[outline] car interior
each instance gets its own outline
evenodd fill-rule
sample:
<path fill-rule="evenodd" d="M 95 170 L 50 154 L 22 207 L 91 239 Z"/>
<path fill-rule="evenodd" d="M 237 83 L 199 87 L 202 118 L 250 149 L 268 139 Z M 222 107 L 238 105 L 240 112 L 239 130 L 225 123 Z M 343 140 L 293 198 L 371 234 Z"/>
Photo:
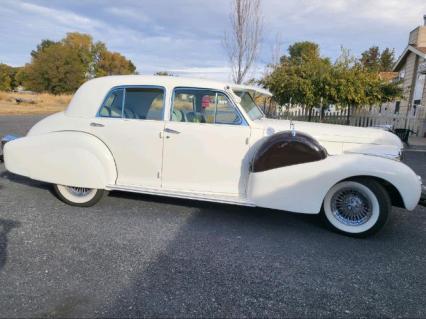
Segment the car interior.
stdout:
<path fill-rule="evenodd" d="M 180 92 L 176 90 L 174 99 L 173 108 L 171 116 L 172 121 L 181 122 L 228 124 L 238 124 L 242 121 L 239 116 L 235 111 L 234 107 L 230 104 L 228 99 L 222 94 L 207 90 L 186 90 Z"/>
<path fill-rule="evenodd" d="M 163 90 L 159 89 L 131 88 L 127 88 L 124 96 L 124 89 L 118 89 L 111 92 L 100 111 L 99 115 L 103 117 L 122 118 L 123 97 L 124 101 L 123 118 L 132 119 L 139 119 L 162 120 L 163 116 L 163 106 L 164 108 L 163 99 L 164 95 Z"/>
<path fill-rule="evenodd" d="M 171 120 L 177 122 L 205 123 L 226 124 L 237 125 L 241 123 L 241 118 L 236 111 L 235 108 L 224 94 L 215 92 L 210 90 L 195 90 L 189 89 L 175 91 L 171 116 Z M 164 93 L 162 89 L 154 88 L 120 88 L 112 91 L 106 99 L 99 113 L 101 117 L 136 119 L 163 120 L 164 98 Z M 124 109 L 123 106 L 123 98 L 124 100 Z"/>

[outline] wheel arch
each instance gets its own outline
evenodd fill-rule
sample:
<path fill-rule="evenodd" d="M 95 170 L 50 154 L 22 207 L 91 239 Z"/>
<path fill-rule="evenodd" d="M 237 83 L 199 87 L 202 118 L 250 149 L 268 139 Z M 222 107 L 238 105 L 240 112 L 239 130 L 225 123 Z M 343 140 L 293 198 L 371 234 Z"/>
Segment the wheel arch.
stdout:
<path fill-rule="evenodd" d="M 401 194 L 397 188 L 390 182 L 385 179 L 376 176 L 368 175 L 357 175 L 349 177 L 348 177 L 336 183 L 337 184 L 341 182 L 351 180 L 355 180 L 370 179 L 375 181 L 379 184 L 384 187 L 390 198 L 392 206 L 398 207 L 401 208 L 406 208 Z"/>

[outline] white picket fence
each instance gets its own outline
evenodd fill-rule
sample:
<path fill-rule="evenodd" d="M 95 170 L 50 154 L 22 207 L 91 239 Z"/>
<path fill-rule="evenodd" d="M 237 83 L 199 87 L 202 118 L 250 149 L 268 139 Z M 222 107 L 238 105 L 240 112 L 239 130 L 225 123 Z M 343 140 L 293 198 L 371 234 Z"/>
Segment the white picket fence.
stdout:
<path fill-rule="evenodd" d="M 394 129 L 399 128 L 411 129 L 417 136 L 423 136 L 426 132 L 426 110 L 422 109 L 418 110 L 415 115 L 396 114 L 388 113 L 382 113 L 360 109 L 350 114 L 349 121 L 349 125 L 363 127 L 388 126 Z M 282 119 L 289 119 L 297 121 L 306 121 L 347 125 L 347 109 L 344 109 L 332 112 L 325 112 L 322 116 L 317 109 L 313 109 L 310 116 L 308 108 L 295 108 L 293 109 L 284 109 L 273 116 Z"/>

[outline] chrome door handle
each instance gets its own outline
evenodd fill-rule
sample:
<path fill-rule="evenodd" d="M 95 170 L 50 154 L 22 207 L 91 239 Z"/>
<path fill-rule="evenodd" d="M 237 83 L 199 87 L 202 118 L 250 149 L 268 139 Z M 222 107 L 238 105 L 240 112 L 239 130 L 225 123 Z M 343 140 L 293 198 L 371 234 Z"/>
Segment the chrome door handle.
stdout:
<path fill-rule="evenodd" d="M 180 134 L 180 132 L 169 128 L 165 128 L 164 131 L 166 133 L 176 134 Z"/>
<path fill-rule="evenodd" d="M 95 127 L 104 127 L 104 125 L 99 123 L 92 122 L 91 124 L 90 122 L 90 126 Z"/>

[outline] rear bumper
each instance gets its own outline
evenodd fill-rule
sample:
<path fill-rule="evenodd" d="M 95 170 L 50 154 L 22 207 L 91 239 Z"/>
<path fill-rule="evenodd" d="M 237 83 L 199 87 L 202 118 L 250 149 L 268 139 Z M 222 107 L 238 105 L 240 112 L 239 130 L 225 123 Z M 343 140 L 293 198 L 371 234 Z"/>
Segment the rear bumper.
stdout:
<path fill-rule="evenodd" d="M 4 155 L 3 151 L 4 145 L 8 142 L 9 142 L 18 138 L 19 137 L 17 137 L 13 135 L 7 135 L 3 137 L 2 137 L 0 141 L 0 162 L 4 162 Z"/>

